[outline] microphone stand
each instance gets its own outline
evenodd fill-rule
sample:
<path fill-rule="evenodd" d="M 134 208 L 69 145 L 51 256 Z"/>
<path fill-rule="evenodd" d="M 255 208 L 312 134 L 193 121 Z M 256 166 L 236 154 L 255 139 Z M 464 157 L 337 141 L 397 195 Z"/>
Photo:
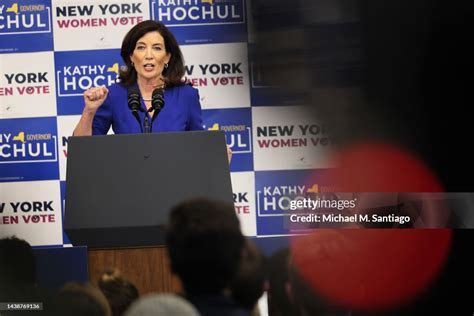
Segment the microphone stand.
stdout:
<path fill-rule="evenodd" d="M 141 132 L 143 133 L 143 129 L 139 115 L 138 111 L 136 110 L 132 110 L 132 113 L 133 115 L 136 119 L 139 124 Z"/>
<path fill-rule="evenodd" d="M 149 111 L 148 110 L 145 114 L 144 123 L 144 133 L 151 133 L 151 126 L 149 121 L 148 114 Z"/>

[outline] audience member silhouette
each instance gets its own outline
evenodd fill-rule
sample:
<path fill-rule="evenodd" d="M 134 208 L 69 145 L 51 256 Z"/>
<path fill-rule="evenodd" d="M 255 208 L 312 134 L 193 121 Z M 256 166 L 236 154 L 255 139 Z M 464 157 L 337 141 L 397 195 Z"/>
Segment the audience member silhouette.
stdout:
<path fill-rule="evenodd" d="M 43 304 L 43 311 L 1 311 L 0 315 L 5 316 L 10 314 L 19 316 L 24 315 L 45 315 L 48 311 L 50 300 L 49 294 L 42 289 L 38 288 L 36 284 L 36 263 L 32 248 L 29 243 L 14 236 L 0 239 L 0 302 L 18 302 L 39 303 Z"/>
<path fill-rule="evenodd" d="M 125 312 L 124 316 L 149 316 L 153 315 L 166 316 L 199 316 L 198 312 L 194 306 L 183 298 L 173 294 L 152 294 L 139 299 L 131 305 L 129 309 Z"/>
<path fill-rule="evenodd" d="M 111 308 L 113 316 L 118 316 L 122 315 L 127 308 L 139 297 L 139 293 L 135 285 L 122 276 L 118 269 L 109 269 L 103 273 L 100 277 L 98 281 L 98 286 L 107 299 Z"/>
<path fill-rule="evenodd" d="M 254 314 L 258 312 L 257 305 L 258 301 L 263 294 L 265 289 L 266 279 L 266 265 L 265 258 L 258 247 L 249 239 L 247 239 L 245 245 L 241 262 L 236 275 L 230 286 L 231 297 L 242 307 Z"/>
<path fill-rule="evenodd" d="M 186 297 L 198 310 L 203 315 L 249 315 L 248 311 L 240 307 L 229 297 L 224 294 L 224 290 L 228 288 L 238 269 L 245 241 L 240 229 L 240 225 L 232 204 L 206 199 L 193 199 L 181 203 L 171 210 L 166 237 L 172 271 L 178 275 L 182 282 Z"/>
<path fill-rule="evenodd" d="M 0 239 L 0 262 L 1 266 L 0 275 L 0 284 L 2 288 L 6 285 L 9 287 L 13 287 L 34 286 L 36 281 L 35 260 L 30 244 L 23 240 L 15 237 L 6 238 Z"/>
<path fill-rule="evenodd" d="M 290 292 L 289 267 L 290 259 L 290 252 L 289 248 L 282 248 L 274 253 L 269 257 L 267 266 L 268 282 L 269 283 L 268 290 L 268 308 L 269 316 L 298 316 L 299 314 L 298 310 L 293 301 L 289 296 Z"/>
<path fill-rule="evenodd" d="M 68 283 L 60 290 L 55 299 L 54 310 L 55 316 L 112 316 L 112 314 L 108 301 L 102 292 L 97 288 L 88 283 L 84 284 L 78 283 Z"/>

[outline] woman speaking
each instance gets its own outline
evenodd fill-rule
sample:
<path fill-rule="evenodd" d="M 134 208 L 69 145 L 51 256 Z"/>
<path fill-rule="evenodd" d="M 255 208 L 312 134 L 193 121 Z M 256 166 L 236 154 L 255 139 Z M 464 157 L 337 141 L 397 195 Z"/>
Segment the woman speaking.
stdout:
<path fill-rule="evenodd" d="M 141 133 L 148 128 L 149 132 L 164 132 L 198 130 L 202 130 L 201 107 L 197 90 L 183 81 L 185 71 L 183 57 L 178 44 L 172 33 L 161 23 L 149 20 L 137 24 L 128 32 L 123 41 L 121 49 L 121 56 L 125 64 L 119 75 L 120 82 L 107 88 L 103 86 L 90 88 L 84 92 L 85 107 L 79 122 L 74 131 L 74 136 L 101 135 L 106 134 L 111 126 L 115 134 Z"/>

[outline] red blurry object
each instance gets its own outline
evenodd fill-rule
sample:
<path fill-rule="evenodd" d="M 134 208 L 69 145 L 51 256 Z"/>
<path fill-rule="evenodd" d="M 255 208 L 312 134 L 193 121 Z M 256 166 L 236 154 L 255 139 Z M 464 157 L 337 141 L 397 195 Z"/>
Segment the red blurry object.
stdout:
<path fill-rule="evenodd" d="M 313 290 L 315 294 L 349 309 L 357 310 L 374 311 L 395 308 L 407 303 L 414 299 L 420 294 L 435 280 L 443 266 L 449 252 L 451 241 L 451 231 L 447 229 L 319 229 L 312 234 L 301 239 L 296 239 L 292 246 L 293 263 L 301 276 Z"/>

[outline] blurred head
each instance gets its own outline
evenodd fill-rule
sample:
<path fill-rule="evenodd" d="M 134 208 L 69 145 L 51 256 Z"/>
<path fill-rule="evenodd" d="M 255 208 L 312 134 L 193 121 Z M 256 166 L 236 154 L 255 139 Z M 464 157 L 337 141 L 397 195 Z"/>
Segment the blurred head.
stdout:
<path fill-rule="evenodd" d="M 110 316 L 112 315 L 110 307 L 105 297 L 100 290 L 89 284 L 69 283 L 63 287 L 56 297 L 54 307 L 55 315 L 60 316 L 66 315 L 69 316 Z"/>
<path fill-rule="evenodd" d="M 268 307 L 270 316 L 295 316 L 299 315 L 298 309 L 289 295 L 288 290 L 290 286 L 289 276 L 290 248 L 283 248 L 271 255 L 268 259 L 267 267 L 266 267 L 269 285 L 268 292 Z"/>
<path fill-rule="evenodd" d="M 254 309 L 259 299 L 263 294 L 265 285 L 266 273 L 266 266 L 265 257 L 258 248 L 251 240 L 247 239 L 245 245 L 242 258 L 238 269 L 236 275 L 231 283 L 230 288 L 232 297 L 236 303 L 237 303 L 242 307 L 250 311 Z"/>
<path fill-rule="evenodd" d="M 29 243 L 14 236 L 12 237 L 0 239 L 0 287 L 6 286 L 8 287 L 17 286 L 33 286 L 36 281 L 35 258 L 33 254 L 32 249 Z"/>
<path fill-rule="evenodd" d="M 184 65 L 184 60 L 178 44 L 174 36 L 165 25 L 159 22 L 148 20 L 135 25 L 126 35 L 122 43 L 121 52 L 121 56 L 125 63 L 126 68 L 120 72 L 120 78 L 123 85 L 129 86 L 134 84 L 138 78 L 149 81 L 157 80 L 161 77 L 167 86 L 173 86 L 181 83 L 185 72 Z"/>
<path fill-rule="evenodd" d="M 113 316 L 117 316 L 122 315 L 125 310 L 139 297 L 139 293 L 137 289 L 134 284 L 123 278 L 118 269 L 111 269 L 104 272 L 100 277 L 98 281 L 99 290 L 100 289 L 107 299 L 111 308 Z"/>
<path fill-rule="evenodd" d="M 131 306 L 124 315 L 127 316 L 147 316 L 151 315 L 170 316 L 180 315 L 181 316 L 198 316 L 199 314 L 193 305 L 182 298 L 173 294 L 154 294 L 140 299 L 134 303 Z"/>
<path fill-rule="evenodd" d="M 206 294 L 220 294 L 225 287 L 229 285 L 237 270 L 244 244 L 244 238 L 241 232 L 239 222 L 232 204 L 206 199 L 192 199 L 177 205 L 171 212 L 166 237 L 166 242 L 169 253 L 172 271 L 179 276 L 187 295 Z"/>

